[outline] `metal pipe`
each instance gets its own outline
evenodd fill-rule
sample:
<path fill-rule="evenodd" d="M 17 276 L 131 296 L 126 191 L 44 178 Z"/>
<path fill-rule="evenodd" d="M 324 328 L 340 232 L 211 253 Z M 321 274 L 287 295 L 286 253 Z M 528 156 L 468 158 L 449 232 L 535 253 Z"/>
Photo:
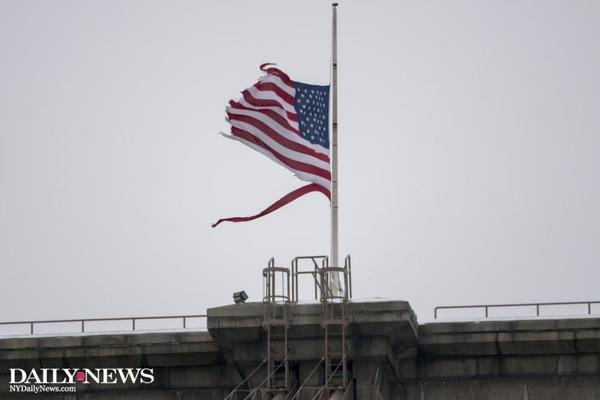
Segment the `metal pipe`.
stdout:
<path fill-rule="evenodd" d="M 346 261 L 348 278 L 347 277 L 348 283 L 349 297 L 351 300 L 352 296 L 352 280 L 351 275 L 352 277 L 351 264 L 351 257 L 349 253 L 346 257 Z"/>
<path fill-rule="evenodd" d="M 251 377 L 255 374 L 254 373 L 258 371 L 260 367 L 265 364 L 267 360 L 265 358 L 249 375 L 245 378 L 227 395 L 224 400 L 230 400 L 233 395 L 239 388 L 242 385 Z"/>
<path fill-rule="evenodd" d="M 243 400 L 247 400 L 254 397 L 255 393 L 266 383 L 270 380 L 272 376 L 287 360 L 284 360 L 273 369 L 262 382 L 251 391 Z"/>
<path fill-rule="evenodd" d="M 318 272 L 318 266 L 315 262 L 314 269 L 314 290 L 315 300 L 318 300 L 318 292 L 319 282 L 320 276 Z"/>
<path fill-rule="evenodd" d="M 314 400 L 316 399 L 322 394 L 323 390 L 327 388 L 332 378 L 335 374 L 339 368 L 341 364 L 341 362 L 337 364 L 337 365 L 331 374 L 327 380 L 326 378 L 325 384 L 322 386 L 320 388 L 317 393 L 312 399 Z"/>
<path fill-rule="evenodd" d="M 312 376 L 317 370 L 319 366 L 323 363 L 324 359 L 323 356 L 318 363 L 313 368 L 304 380 L 300 386 L 289 400 L 294 400 L 300 396 L 301 391 L 305 386 Z"/>
<path fill-rule="evenodd" d="M 331 257 L 333 266 L 338 266 L 338 110 L 337 87 L 338 87 L 337 78 L 337 3 L 332 3 L 332 44 L 331 69 L 332 113 L 332 124 L 331 163 Z"/>

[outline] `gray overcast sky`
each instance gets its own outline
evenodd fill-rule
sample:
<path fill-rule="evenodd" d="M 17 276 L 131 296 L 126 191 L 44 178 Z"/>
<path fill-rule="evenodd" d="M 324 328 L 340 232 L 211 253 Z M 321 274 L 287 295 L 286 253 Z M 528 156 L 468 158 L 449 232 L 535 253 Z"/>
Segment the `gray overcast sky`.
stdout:
<path fill-rule="evenodd" d="M 329 81 L 331 3 L 327 1 L 0 1 L 0 320 L 202 313 L 208 307 L 231 303 L 231 292 L 244 288 L 253 300 L 261 299 L 261 270 L 271 255 L 286 266 L 294 255 L 328 253 L 329 244 L 329 206 L 320 193 L 310 195 L 265 218 L 249 223 L 209 227 L 216 218 L 254 213 L 301 184 L 288 171 L 242 145 L 216 135 L 226 128 L 224 104 L 257 79 L 259 63 L 276 62 L 296 80 L 323 85 Z M 422 321 L 431 319 L 433 305 L 450 304 L 596 299 L 600 298 L 600 74 L 600 1 L 439 1 L 342 1 L 339 9 L 340 177 L 341 252 L 353 254 L 354 297 L 385 297 L 409 300 Z"/>

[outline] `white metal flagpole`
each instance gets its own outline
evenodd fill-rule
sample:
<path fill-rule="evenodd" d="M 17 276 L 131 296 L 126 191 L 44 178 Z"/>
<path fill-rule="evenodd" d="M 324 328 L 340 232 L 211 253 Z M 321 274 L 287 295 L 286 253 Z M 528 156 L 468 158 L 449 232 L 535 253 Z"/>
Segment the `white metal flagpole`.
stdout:
<path fill-rule="evenodd" d="M 332 118 L 331 171 L 332 174 L 331 187 L 331 267 L 339 267 L 338 242 L 338 144 L 337 142 L 338 128 L 337 91 L 337 9 L 338 3 L 332 3 L 332 45 L 331 70 Z M 335 293 L 340 293 L 340 287 L 338 273 L 334 274 L 331 290 Z"/>

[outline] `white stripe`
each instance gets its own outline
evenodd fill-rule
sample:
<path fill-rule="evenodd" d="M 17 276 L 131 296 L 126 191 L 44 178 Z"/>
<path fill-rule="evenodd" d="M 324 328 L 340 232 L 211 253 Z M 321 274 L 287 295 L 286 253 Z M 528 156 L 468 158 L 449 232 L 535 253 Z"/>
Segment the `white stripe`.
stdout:
<path fill-rule="evenodd" d="M 272 139 L 265 133 L 253 126 L 245 122 L 231 119 L 229 122 L 232 126 L 243 130 L 258 138 L 271 148 L 276 152 L 290 159 L 323 169 L 328 172 L 330 167 L 329 163 L 323 161 L 309 155 L 292 150 L 280 144 Z"/>
<path fill-rule="evenodd" d="M 292 128 L 299 130 L 298 122 L 290 119 L 287 114 L 283 109 L 279 107 L 269 106 L 270 107 L 264 106 L 256 106 L 249 103 L 242 97 L 237 101 L 245 107 L 250 108 L 254 110 L 270 110 L 275 112 L 287 121 Z"/>
<path fill-rule="evenodd" d="M 245 140 L 239 137 L 232 135 L 223 135 L 226 137 L 231 139 L 236 140 L 246 145 L 252 149 L 262 154 L 281 165 L 293 173 L 295 176 L 304 181 L 311 182 L 315 183 L 325 188 L 327 191 L 331 191 L 331 183 L 330 181 L 319 176 L 308 173 L 301 171 L 296 170 L 288 166 L 282 162 L 274 155 L 269 151 L 259 146 Z"/>
<path fill-rule="evenodd" d="M 275 75 L 269 74 L 259 79 L 260 82 L 268 83 L 272 83 L 278 86 L 281 90 L 286 92 L 287 93 L 293 98 L 295 97 L 295 88 L 282 81 L 281 78 Z"/>
<path fill-rule="evenodd" d="M 258 111 L 246 110 L 229 107 L 227 107 L 227 111 L 233 114 L 249 116 L 258 120 L 264 123 L 279 134 L 287 139 L 295 142 L 311 149 L 318 153 L 329 156 L 329 150 L 317 144 L 314 144 L 303 138 L 294 132 L 282 126 L 267 115 Z"/>
<path fill-rule="evenodd" d="M 280 97 L 275 93 L 271 91 L 264 91 L 260 90 L 253 86 L 247 89 L 252 96 L 256 99 L 263 100 L 273 100 L 279 103 L 283 109 L 291 113 L 296 114 L 295 108 Z"/>

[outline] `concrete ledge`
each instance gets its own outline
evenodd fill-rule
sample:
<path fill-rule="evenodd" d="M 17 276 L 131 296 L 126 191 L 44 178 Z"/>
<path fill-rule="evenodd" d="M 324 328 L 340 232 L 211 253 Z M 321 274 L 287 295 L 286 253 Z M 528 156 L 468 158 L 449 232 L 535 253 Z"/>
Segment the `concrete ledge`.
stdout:
<path fill-rule="evenodd" d="M 348 318 L 353 330 L 360 335 L 370 335 L 387 336 L 394 339 L 402 339 L 407 333 L 416 338 L 418 327 L 416 316 L 407 301 L 388 301 L 362 302 L 351 302 L 347 303 Z M 215 340 L 223 339 L 231 343 L 257 340 L 262 337 L 262 321 L 264 314 L 264 303 L 246 303 L 244 304 L 235 304 L 208 309 L 208 329 Z M 305 338 L 312 337 L 321 338 L 323 333 L 320 325 L 322 305 L 318 303 L 308 303 L 306 304 L 282 304 L 274 306 L 275 314 L 281 316 L 286 315 L 291 321 L 290 337 Z"/>
<path fill-rule="evenodd" d="M 502 320 L 498 321 L 490 320 L 461 321 L 453 322 L 435 322 L 423 324 L 419 327 L 419 331 L 424 334 L 454 333 L 459 332 L 465 333 L 472 332 L 505 332 L 550 330 L 551 331 L 593 329 L 598 329 L 600 326 L 600 318 L 595 318 L 591 318 L 539 319 L 509 320 Z"/>
<path fill-rule="evenodd" d="M 515 399 L 520 400 L 524 399 L 531 400 L 563 400 L 568 399 L 591 400 L 600 398 L 600 380 L 596 377 L 571 377 L 569 378 L 554 378 L 506 379 L 477 379 L 469 381 L 450 381 L 416 382 L 407 384 L 393 385 L 391 398 L 398 400 L 446 400 L 450 399 L 471 400 L 500 400 Z"/>
<path fill-rule="evenodd" d="M 600 352 L 600 319 L 591 318 L 588 319 L 552 320 L 494 321 L 483 321 L 448 323 L 429 323 L 419 327 L 419 349 L 424 354 L 432 356 L 471 356 L 555 354 L 570 354 L 596 352 Z"/>
<path fill-rule="evenodd" d="M 24 368 L 56 367 L 57 368 L 74 366 L 81 367 L 137 367 L 141 365 L 150 366 L 205 365 L 217 363 L 221 358 L 221 351 L 207 332 L 183 332 L 165 333 L 161 332 L 125 335 L 102 335 L 75 337 L 68 336 L 51 338 L 42 337 L 0 339 L 0 373 L 11 367 L 17 366 Z"/>
<path fill-rule="evenodd" d="M 404 362 L 404 370 L 412 372 L 402 374 L 400 379 L 441 380 L 473 380 L 484 378 L 528 377 L 532 376 L 563 377 L 578 375 L 600 375 L 600 319 L 596 318 L 585 319 L 555 320 L 487 321 L 479 321 L 448 323 L 429 323 L 419 327 L 419 354 L 416 364 L 411 364 L 409 360 Z"/>
<path fill-rule="evenodd" d="M 0 350 L 5 349 L 55 348 L 74 347 L 113 346 L 123 346 L 135 344 L 182 343 L 212 343 L 213 341 L 209 333 L 205 331 L 191 331 L 189 332 L 137 332 L 129 334 L 110 334 L 112 333 L 103 334 L 74 336 L 76 335 L 50 337 L 44 336 L 38 337 L 36 336 L 0 339 Z"/>

